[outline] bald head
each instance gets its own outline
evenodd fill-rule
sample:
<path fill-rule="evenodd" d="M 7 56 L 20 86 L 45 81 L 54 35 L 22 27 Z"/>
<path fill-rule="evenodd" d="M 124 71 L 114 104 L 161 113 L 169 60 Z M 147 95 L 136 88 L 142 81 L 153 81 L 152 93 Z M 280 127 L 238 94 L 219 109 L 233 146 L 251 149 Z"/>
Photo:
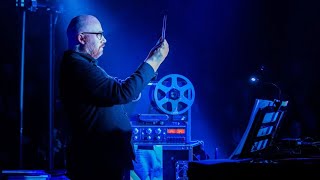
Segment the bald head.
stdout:
<path fill-rule="evenodd" d="M 70 22 L 67 29 L 67 34 L 69 46 L 69 48 L 78 44 L 77 41 L 77 35 L 82 32 L 94 32 L 101 31 L 101 25 L 99 21 L 95 16 L 89 15 L 80 15 L 75 17 L 70 21 Z"/>

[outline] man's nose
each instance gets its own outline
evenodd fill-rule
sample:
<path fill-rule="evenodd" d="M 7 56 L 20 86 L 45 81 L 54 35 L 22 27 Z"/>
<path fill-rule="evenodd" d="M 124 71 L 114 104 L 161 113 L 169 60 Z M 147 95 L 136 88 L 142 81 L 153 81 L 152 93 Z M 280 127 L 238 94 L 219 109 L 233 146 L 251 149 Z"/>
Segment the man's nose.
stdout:
<path fill-rule="evenodd" d="M 102 37 L 102 42 L 105 43 L 107 42 L 106 38 L 103 36 Z"/>

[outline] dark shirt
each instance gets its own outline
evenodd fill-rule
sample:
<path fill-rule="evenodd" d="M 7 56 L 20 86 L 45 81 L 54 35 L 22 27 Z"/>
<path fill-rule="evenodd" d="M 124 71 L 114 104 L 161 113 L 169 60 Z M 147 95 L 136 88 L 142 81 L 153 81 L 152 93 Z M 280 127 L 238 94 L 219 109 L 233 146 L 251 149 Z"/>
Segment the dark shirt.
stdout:
<path fill-rule="evenodd" d="M 70 51 L 66 51 L 61 62 L 60 77 L 60 94 L 64 109 L 70 121 L 73 143 L 77 152 L 77 148 L 82 148 L 81 153 L 96 153 L 97 159 L 99 152 L 113 154 L 108 156 L 109 158 L 117 155 L 124 159 L 127 158 L 129 143 L 130 145 L 132 128 L 127 114 L 123 105 L 129 103 L 139 95 L 139 94 L 155 75 L 153 68 L 148 63 L 142 63 L 133 74 L 123 80 L 110 76 L 101 68 L 97 64 L 97 60 L 86 54 Z M 95 148 L 100 150 L 91 151 Z"/>

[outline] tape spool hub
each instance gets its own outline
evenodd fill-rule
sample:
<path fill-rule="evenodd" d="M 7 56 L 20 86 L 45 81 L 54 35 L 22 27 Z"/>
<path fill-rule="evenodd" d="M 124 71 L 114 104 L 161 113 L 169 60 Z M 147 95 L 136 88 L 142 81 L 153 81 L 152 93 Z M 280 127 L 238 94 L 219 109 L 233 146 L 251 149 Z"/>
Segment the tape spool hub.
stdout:
<path fill-rule="evenodd" d="M 165 76 L 159 80 L 155 87 L 154 92 L 154 101 L 157 107 L 163 112 L 167 114 L 174 115 L 176 115 L 184 113 L 190 109 L 194 101 L 195 97 L 195 92 L 194 87 L 189 79 L 182 75 L 176 74 L 170 74 L 166 76 Z"/>

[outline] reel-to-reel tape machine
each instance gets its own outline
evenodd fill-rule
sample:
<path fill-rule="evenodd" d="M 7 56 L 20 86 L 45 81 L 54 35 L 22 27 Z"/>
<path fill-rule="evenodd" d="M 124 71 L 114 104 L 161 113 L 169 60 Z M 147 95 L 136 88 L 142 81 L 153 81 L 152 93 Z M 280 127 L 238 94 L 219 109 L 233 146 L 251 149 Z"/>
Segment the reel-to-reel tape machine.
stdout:
<path fill-rule="evenodd" d="M 183 144 L 191 141 L 191 107 L 195 98 L 195 91 L 193 86 L 189 79 L 184 76 L 177 74 L 170 74 L 165 76 L 156 82 L 154 81 L 149 83 L 148 85 L 139 95 L 134 101 L 126 105 L 126 109 L 128 113 L 132 126 L 132 139 L 134 143 L 147 144 Z"/>

